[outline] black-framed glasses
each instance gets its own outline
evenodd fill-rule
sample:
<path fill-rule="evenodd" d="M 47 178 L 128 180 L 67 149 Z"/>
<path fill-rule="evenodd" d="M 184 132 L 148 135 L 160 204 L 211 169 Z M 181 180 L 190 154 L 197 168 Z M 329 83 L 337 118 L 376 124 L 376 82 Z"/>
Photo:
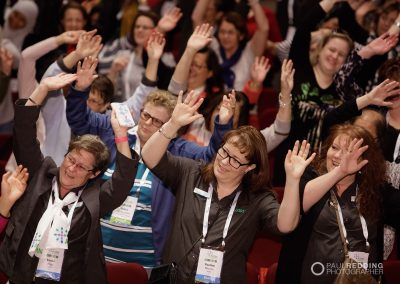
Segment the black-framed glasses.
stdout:
<path fill-rule="evenodd" d="M 251 163 L 242 163 L 240 162 L 235 158 L 229 155 L 227 151 L 222 147 L 220 147 L 217 152 L 219 156 L 223 159 L 229 157 L 228 162 L 229 160 L 229 164 L 234 168 L 237 169 L 242 166 L 248 165 Z"/>
<path fill-rule="evenodd" d="M 157 126 L 155 127 L 159 128 L 166 122 L 164 122 L 159 119 L 152 116 L 147 112 L 143 109 L 142 109 L 140 113 L 141 119 L 148 121 L 150 119 L 151 119 L 152 125 Z"/>
<path fill-rule="evenodd" d="M 78 162 L 77 161 L 71 154 L 72 153 L 67 153 L 65 157 L 67 162 L 67 166 L 69 167 L 71 166 L 75 166 L 78 172 L 85 173 L 87 173 L 92 171 L 95 169 L 88 169 L 82 164 Z"/>

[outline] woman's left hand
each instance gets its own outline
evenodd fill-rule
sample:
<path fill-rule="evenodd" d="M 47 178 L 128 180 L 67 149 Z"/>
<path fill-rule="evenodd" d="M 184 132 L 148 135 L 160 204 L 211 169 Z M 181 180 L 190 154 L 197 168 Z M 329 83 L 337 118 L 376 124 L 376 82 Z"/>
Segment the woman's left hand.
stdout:
<path fill-rule="evenodd" d="M 299 180 L 303 174 L 306 168 L 312 161 L 315 157 L 316 153 L 311 154 L 309 158 L 308 156 L 310 148 L 310 144 L 304 139 L 299 148 L 300 142 L 296 140 L 293 150 L 289 150 L 286 156 L 284 165 L 285 167 L 286 177 L 294 179 Z"/>
<path fill-rule="evenodd" d="M 183 92 L 181 91 L 178 96 L 178 100 L 171 117 L 171 122 L 175 125 L 181 127 L 187 125 L 191 123 L 197 119 L 202 117 L 202 115 L 196 112 L 203 102 L 203 98 L 199 99 L 198 98 L 199 95 L 195 95 L 194 91 L 189 92 L 187 96 L 183 102 L 182 101 Z"/>

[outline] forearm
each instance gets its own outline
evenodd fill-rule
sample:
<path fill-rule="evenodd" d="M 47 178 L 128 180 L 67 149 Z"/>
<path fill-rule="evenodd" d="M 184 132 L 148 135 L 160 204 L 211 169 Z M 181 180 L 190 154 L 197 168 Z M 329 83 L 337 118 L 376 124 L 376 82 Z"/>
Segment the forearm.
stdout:
<path fill-rule="evenodd" d="M 291 94 L 282 94 L 281 98 L 280 99 L 280 105 L 276 118 L 283 122 L 291 122 L 292 116 Z"/>
<path fill-rule="evenodd" d="M 193 25 L 193 27 L 195 27 L 203 23 L 204 16 L 206 12 L 207 8 L 207 7 L 209 4 L 210 0 L 198 0 L 194 9 L 193 10 L 191 17 Z"/>
<path fill-rule="evenodd" d="M 335 4 L 341 0 L 324 0 L 320 2 L 319 3 L 319 4 L 323 10 L 327 13 L 331 11 Z"/>
<path fill-rule="evenodd" d="M 251 41 L 252 43 L 252 48 L 254 52 L 255 56 L 261 56 L 264 52 L 265 47 L 265 43 L 267 39 L 269 30 L 269 23 L 261 6 L 258 2 L 251 7 L 254 13 L 256 24 L 257 22 L 257 29 L 253 36 Z"/>
<path fill-rule="evenodd" d="M 42 105 L 48 93 L 48 88 L 45 86 L 41 84 L 39 84 L 34 91 L 29 97 L 29 98 L 26 102 L 25 106 L 38 106 Z"/>
<path fill-rule="evenodd" d="M 10 217 L 10 211 L 14 203 L 12 203 L 5 197 L 1 196 L 0 199 L 0 214 L 5 217 L 8 218 Z"/>
<path fill-rule="evenodd" d="M 358 110 L 361 110 L 368 106 L 372 104 L 372 102 L 369 96 L 367 94 L 362 96 L 356 99 L 356 103 Z"/>
<path fill-rule="evenodd" d="M 303 209 L 305 213 L 324 196 L 331 188 L 335 186 L 335 184 L 341 180 L 345 175 L 340 173 L 340 167 L 335 167 L 334 169 L 327 173 L 309 181 L 306 185 L 304 190 L 303 201 Z"/>
<path fill-rule="evenodd" d="M 171 80 L 174 80 L 176 83 L 181 84 L 186 84 L 189 76 L 190 67 L 194 56 L 196 53 L 196 51 L 192 49 L 188 48 L 186 48 L 183 54 L 176 67 Z"/>
<path fill-rule="evenodd" d="M 121 154 L 130 159 L 132 158 L 131 152 L 128 141 L 127 137 L 127 133 L 123 134 L 115 134 L 116 146 L 117 149 Z M 126 137 L 126 141 L 120 142 L 116 142 L 119 141 L 117 140 Z"/>
<path fill-rule="evenodd" d="M 19 65 L 18 74 L 19 94 L 19 98 L 28 98 L 33 91 L 37 84 L 35 79 L 36 73 L 35 64 L 37 59 L 41 57 L 51 51 L 57 48 L 60 44 L 57 43 L 57 37 L 51 37 L 27 48 L 23 50 L 20 61 Z"/>
<path fill-rule="evenodd" d="M 299 186 L 299 181 L 288 177 L 287 176 L 284 190 L 284 194 L 282 202 L 278 212 L 277 225 L 280 232 L 284 233 L 288 233 L 294 230 L 299 222 L 300 214 Z"/>
<path fill-rule="evenodd" d="M 66 68 L 67 67 L 69 69 L 73 69 L 79 61 L 79 60 L 84 59 L 75 51 L 73 51 L 65 57 L 63 58 L 63 62 Z"/>
<path fill-rule="evenodd" d="M 160 131 L 155 132 L 145 144 L 142 150 L 141 155 L 143 160 L 148 168 L 151 169 L 155 167 L 158 164 L 165 153 L 172 138 L 175 137 L 180 127 L 175 124 L 170 120 L 164 124 Z"/>
<path fill-rule="evenodd" d="M 145 73 L 146 78 L 150 80 L 151 81 L 156 81 L 157 79 L 157 72 L 159 63 L 159 59 L 155 59 L 149 58 L 146 68 Z"/>

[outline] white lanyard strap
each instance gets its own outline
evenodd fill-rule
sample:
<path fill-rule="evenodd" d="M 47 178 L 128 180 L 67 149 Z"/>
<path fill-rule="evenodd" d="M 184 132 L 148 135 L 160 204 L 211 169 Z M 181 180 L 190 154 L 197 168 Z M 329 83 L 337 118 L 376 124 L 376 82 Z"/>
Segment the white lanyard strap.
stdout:
<path fill-rule="evenodd" d="M 140 191 L 142 186 L 146 183 L 148 175 L 150 171 L 147 167 L 143 174 L 138 187 L 136 191 L 136 196 L 139 197 Z"/>
<path fill-rule="evenodd" d="M 208 231 L 208 222 L 211 205 L 212 198 L 213 192 L 213 188 L 211 184 L 210 185 L 208 191 L 208 195 L 205 208 L 203 220 L 202 241 L 204 244 Z M 238 191 L 235 196 L 230 208 L 226 222 L 224 227 L 222 239 L 222 245 L 224 248 L 225 244 L 225 239 L 227 235 L 234 211 L 236 207 L 238 199 L 240 195 L 241 191 Z"/>
<path fill-rule="evenodd" d="M 82 193 L 84 188 L 87 186 L 85 184 L 85 187 L 78 192 L 77 198 L 73 205 L 69 211 L 67 219 L 68 219 L 68 223 L 71 224 L 73 213 L 76 207 Z M 53 183 L 53 188 L 54 196 L 55 200 L 59 199 L 59 190 L 57 181 L 56 180 L 54 185 Z M 50 195 L 49 204 L 48 206 L 52 206 L 53 205 L 52 198 Z"/>
<path fill-rule="evenodd" d="M 398 135 L 394 150 L 393 157 L 393 161 L 397 163 L 398 161 L 400 149 L 400 132 L 399 135 Z"/>
<path fill-rule="evenodd" d="M 342 229 L 344 238 L 346 240 L 346 244 L 350 244 L 349 243 L 347 239 L 347 232 L 344 224 L 342 212 L 341 207 L 335 194 L 333 194 L 334 198 L 336 199 L 337 207 L 338 212 L 339 216 L 340 225 Z M 368 241 L 368 230 L 365 218 L 364 218 L 360 212 L 359 211 L 359 215 L 362 227 L 363 234 L 366 241 L 366 246 L 368 250 L 370 246 L 370 245 Z M 356 193 L 357 191 L 356 197 L 358 193 L 358 184 L 357 186 Z"/>

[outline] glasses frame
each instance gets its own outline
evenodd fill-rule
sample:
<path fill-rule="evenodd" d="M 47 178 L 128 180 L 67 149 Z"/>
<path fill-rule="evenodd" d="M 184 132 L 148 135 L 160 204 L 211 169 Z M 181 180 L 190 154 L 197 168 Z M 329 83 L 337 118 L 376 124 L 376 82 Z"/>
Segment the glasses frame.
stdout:
<path fill-rule="evenodd" d="M 242 166 L 250 165 L 252 163 L 242 163 L 240 162 L 235 158 L 231 156 L 230 155 L 224 147 L 223 146 L 218 149 L 217 154 L 223 159 L 229 158 L 228 161 L 230 165 L 231 166 L 236 169 L 238 169 Z M 237 162 L 237 166 L 232 164 L 232 159 L 236 164 Z M 222 154 L 220 150 L 224 151 L 222 152 Z M 225 155 L 225 156 L 223 155 L 224 153 Z"/>
<path fill-rule="evenodd" d="M 141 119 L 145 120 L 143 121 L 148 121 L 150 118 L 151 120 L 152 125 L 158 128 L 160 128 L 166 123 L 161 120 L 155 117 L 151 116 L 148 112 L 143 109 L 141 109 L 140 114 Z M 156 124 L 154 123 L 155 121 L 156 123 Z"/>
<path fill-rule="evenodd" d="M 76 169 L 81 172 L 89 173 L 94 171 L 96 169 L 86 169 L 81 163 L 77 162 L 75 158 L 70 155 L 71 153 L 72 152 L 68 152 L 65 156 L 66 162 L 69 164 L 68 167 L 75 166 Z"/>

